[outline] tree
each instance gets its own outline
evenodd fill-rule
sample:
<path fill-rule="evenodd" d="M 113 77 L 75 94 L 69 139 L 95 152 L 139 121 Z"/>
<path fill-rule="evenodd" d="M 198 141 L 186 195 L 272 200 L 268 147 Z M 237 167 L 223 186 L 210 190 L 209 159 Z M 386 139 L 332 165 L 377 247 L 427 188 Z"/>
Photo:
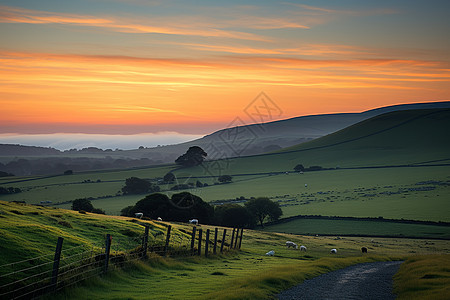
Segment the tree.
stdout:
<path fill-rule="evenodd" d="M 122 189 L 123 194 L 143 194 L 151 192 L 155 192 L 159 191 L 159 186 L 155 186 L 153 187 L 152 183 L 147 180 L 135 177 L 126 178 L 125 185 Z"/>
<path fill-rule="evenodd" d="M 202 224 L 212 224 L 214 219 L 214 208 L 208 203 L 204 201 L 199 197 L 188 192 L 182 192 L 177 194 L 172 195 L 171 200 L 172 209 L 171 210 L 171 216 L 172 220 L 176 221 L 185 222 L 190 219 L 197 218 Z"/>
<path fill-rule="evenodd" d="M 127 212 L 128 216 L 134 217 L 134 213 L 141 212 L 145 215 L 144 216 L 154 219 L 160 217 L 164 220 L 170 220 L 169 215 L 170 217 L 170 199 L 165 194 L 157 193 L 153 193 L 138 201 L 134 207 L 128 209 Z M 125 208 L 121 211 L 123 211 L 128 208 Z"/>
<path fill-rule="evenodd" d="M 264 197 L 260 197 L 255 199 L 252 199 L 245 203 L 245 206 L 249 211 L 259 222 L 262 227 L 264 227 L 263 223 L 266 218 L 273 221 L 278 219 L 282 215 L 282 211 L 279 205 L 279 203 L 271 201 L 269 198 Z"/>
<path fill-rule="evenodd" d="M 218 225 L 230 227 L 240 227 L 253 228 L 256 224 L 255 218 L 253 216 L 248 210 L 245 206 L 242 206 L 238 204 L 226 204 L 220 205 L 215 207 L 215 218 Z"/>
<path fill-rule="evenodd" d="M 222 175 L 218 177 L 218 181 L 222 183 L 228 183 L 232 181 L 232 176 L 228 175 Z"/>
<path fill-rule="evenodd" d="M 294 169 L 296 172 L 304 172 L 305 170 L 304 166 L 301 164 L 299 164 L 295 166 Z"/>
<path fill-rule="evenodd" d="M 188 149 L 186 153 L 182 155 L 175 160 L 176 163 L 181 165 L 185 167 L 190 167 L 200 165 L 204 160 L 207 155 L 207 154 L 201 147 L 197 146 L 193 146 Z"/>
<path fill-rule="evenodd" d="M 78 211 L 82 210 L 87 212 L 91 212 L 95 209 L 94 208 L 90 200 L 86 198 L 80 198 L 82 199 L 77 199 L 72 202 L 72 210 Z"/>
<path fill-rule="evenodd" d="M 175 181 L 176 177 L 175 176 L 172 172 L 168 172 L 163 178 L 164 182 L 170 183 L 171 182 Z"/>
<path fill-rule="evenodd" d="M 142 212 L 147 217 L 154 219 L 161 217 L 163 220 L 172 221 L 186 222 L 190 219 L 196 218 L 205 224 L 212 224 L 214 217 L 214 210 L 212 206 L 204 201 L 199 197 L 187 192 L 184 192 L 175 194 L 169 199 L 167 195 L 159 193 L 155 193 L 147 196 L 143 199 L 139 200 L 134 207 L 126 207 L 120 212 L 129 216 L 133 216 L 137 212 Z"/>

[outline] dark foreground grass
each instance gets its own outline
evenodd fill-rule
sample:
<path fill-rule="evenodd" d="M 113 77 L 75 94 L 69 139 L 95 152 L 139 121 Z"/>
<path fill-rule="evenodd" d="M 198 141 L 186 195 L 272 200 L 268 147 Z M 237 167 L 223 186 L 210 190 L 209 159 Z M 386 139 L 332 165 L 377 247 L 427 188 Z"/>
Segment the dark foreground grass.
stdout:
<path fill-rule="evenodd" d="M 394 285 L 395 293 L 398 295 L 398 299 L 450 299 L 450 254 L 444 254 L 442 255 L 435 255 L 417 256 L 409 257 L 400 267 L 399 271 L 394 277 Z"/>

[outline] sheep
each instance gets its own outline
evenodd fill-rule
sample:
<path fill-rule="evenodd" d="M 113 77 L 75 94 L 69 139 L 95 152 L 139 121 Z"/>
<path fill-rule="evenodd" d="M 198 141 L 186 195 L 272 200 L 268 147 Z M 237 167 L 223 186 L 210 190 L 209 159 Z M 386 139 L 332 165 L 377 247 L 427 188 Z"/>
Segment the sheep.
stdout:
<path fill-rule="evenodd" d="M 143 217 L 143 213 L 141 212 L 137 212 L 139 213 L 135 213 L 135 217 L 141 219 Z"/>
<path fill-rule="evenodd" d="M 189 223 L 194 225 L 198 225 L 198 219 L 193 219 L 189 220 Z"/>
<path fill-rule="evenodd" d="M 287 241 L 286 244 L 287 248 L 291 248 L 291 247 L 295 249 L 298 249 L 298 245 L 296 243 L 289 241 Z"/>
<path fill-rule="evenodd" d="M 367 247 L 362 247 L 361 249 L 362 253 L 368 253 L 368 251 Z"/>
<path fill-rule="evenodd" d="M 306 252 L 307 251 L 307 247 L 302 245 L 300 247 L 300 251 L 305 251 Z"/>
<path fill-rule="evenodd" d="M 162 218 L 160 217 L 157 218 L 158 221 L 162 221 Z"/>
<path fill-rule="evenodd" d="M 333 248 L 334 249 L 331 249 L 330 253 L 333 254 L 337 254 L 337 249 Z"/>
<path fill-rule="evenodd" d="M 268 252 L 264 255 L 269 256 L 274 256 L 275 252 L 275 251 L 272 250 Z"/>

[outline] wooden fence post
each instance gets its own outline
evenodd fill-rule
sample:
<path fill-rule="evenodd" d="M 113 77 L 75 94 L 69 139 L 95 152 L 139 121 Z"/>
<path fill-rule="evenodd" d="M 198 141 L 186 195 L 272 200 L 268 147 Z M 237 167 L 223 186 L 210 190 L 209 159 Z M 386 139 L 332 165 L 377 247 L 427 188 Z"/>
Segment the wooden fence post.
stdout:
<path fill-rule="evenodd" d="M 64 240 L 62 237 L 58 237 L 57 244 L 55 251 L 53 267 L 52 274 L 52 278 L 51 285 L 56 289 L 57 284 L 59 267 L 61 254 L 63 241 Z"/>
<path fill-rule="evenodd" d="M 167 229 L 166 242 L 165 241 L 164 252 L 164 256 L 167 256 L 168 248 L 170 239 L 171 227 L 173 226 L 169 225 Z"/>
<path fill-rule="evenodd" d="M 196 231 L 196 227 L 194 226 L 193 228 L 191 240 L 191 254 L 194 255 L 194 251 L 195 239 Z"/>
<path fill-rule="evenodd" d="M 235 228 L 233 228 L 232 235 L 229 248 L 230 249 L 234 248 L 233 247 L 234 238 L 235 234 Z"/>
<path fill-rule="evenodd" d="M 227 229 L 225 227 L 223 234 L 221 246 L 220 248 L 220 252 L 223 253 L 223 249 L 225 242 L 226 237 L 226 233 Z"/>
<path fill-rule="evenodd" d="M 201 252 L 202 236 L 202 229 L 199 229 L 198 248 L 198 255 L 201 256 Z"/>
<path fill-rule="evenodd" d="M 244 228 L 242 228 L 241 231 L 239 243 L 238 249 L 241 249 L 241 247 L 243 235 Z"/>
<path fill-rule="evenodd" d="M 240 234 L 238 233 L 240 233 L 240 229 L 238 227 L 236 230 L 236 236 L 234 245 L 234 249 L 237 249 L 238 247 L 238 242 Z"/>
<path fill-rule="evenodd" d="M 207 229 L 206 234 L 205 250 L 205 257 L 209 256 L 208 255 L 209 247 L 209 243 L 210 229 Z"/>
<path fill-rule="evenodd" d="M 216 226 L 215 231 L 214 244 L 213 249 L 213 253 L 216 254 L 217 245 L 218 233 L 218 229 Z"/>
<path fill-rule="evenodd" d="M 145 226 L 145 229 L 143 243 L 143 257 L 147 257 L 148 245 L 149 228 L 149 226 Z"/>
<path fill-rule="evenodd" d="M 108 234 L 106 235 L 105 248 L 105 254 L 104 269 L 103 271 L 106 275 L 106 273 L 108 269 L 110 253 L 111 244 L 112 240 L 112 238 L 110 234 Z"/>

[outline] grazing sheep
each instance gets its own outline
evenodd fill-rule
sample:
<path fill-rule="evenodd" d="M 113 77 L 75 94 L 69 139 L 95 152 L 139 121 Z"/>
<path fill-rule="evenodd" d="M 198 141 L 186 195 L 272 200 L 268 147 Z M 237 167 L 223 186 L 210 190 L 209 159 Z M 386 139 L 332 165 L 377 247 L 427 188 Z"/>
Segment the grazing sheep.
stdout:
<path fill-rule="evenodd" d="M 291 248 L 291 247 L 295 249 L 298 249 L 298 245 L 296 243 L 289 241 L 287 241 L 286 244 L 287 248 Z"/>
<path fill-rule="evenodd" d="M 362 247 L 361 249 L 362 253 L 367 253 L 368 251 L 367 247 Z"/>
<path fill-rule="evenodd" d="M 300 247 L 300 251 L 305 251 L 306 252 L 307 251 L 307 247 L 302 245 Z"/>
<path fill-rule="evenodd" d="M 189 223 L 194 225 L 198 225 L 198 219 L 193 219 L 189 220 Z"/>
<path fill-rule="evenodd" d="M 272 250 L 268 252 L 265 254 L 268 256 L 274 256 L 275 252 Z"/>
<path fill-rule="evenodd" d="M 137 213 L 135 213 L 135 217 L 141 219 L 143 217 L 143 213 L 141 212 Z"/>
<path fill-rule="evenodd" d="M 162 218 L 160 217 L 157 218 L 158 221 L 162 221 Z"/>
<path fill-rule="evenodd" d="M 330 253 L 333 254 L 337 254 L 337 249 L 333 248 L 334 249 L 331 249 Z"/>

